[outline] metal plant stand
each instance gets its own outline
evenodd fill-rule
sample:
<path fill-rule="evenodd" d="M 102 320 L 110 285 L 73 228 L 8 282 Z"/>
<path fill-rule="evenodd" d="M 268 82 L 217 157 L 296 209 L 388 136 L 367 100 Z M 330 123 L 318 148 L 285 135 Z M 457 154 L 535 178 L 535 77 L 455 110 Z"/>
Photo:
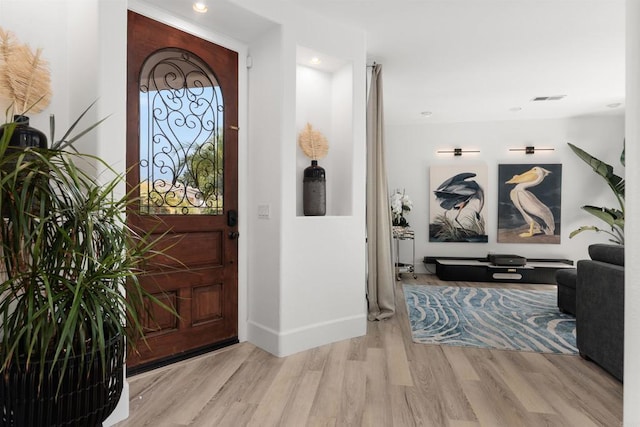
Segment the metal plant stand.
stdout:
<path fill-rule="evenodd" d="M 415 246 L 414 231 L 408 227 L 393 226 L 393 238 L 395 242 L 395 266 L 396 280 L 401 280 L 401 273 L 412 273 L 414 279 L 418 278 L 415 272 Z M 410 241 L 412 248 L 412 257 L 410 262 L 406 262 L 404 263 L 400 262 L 400 241 Z"/>

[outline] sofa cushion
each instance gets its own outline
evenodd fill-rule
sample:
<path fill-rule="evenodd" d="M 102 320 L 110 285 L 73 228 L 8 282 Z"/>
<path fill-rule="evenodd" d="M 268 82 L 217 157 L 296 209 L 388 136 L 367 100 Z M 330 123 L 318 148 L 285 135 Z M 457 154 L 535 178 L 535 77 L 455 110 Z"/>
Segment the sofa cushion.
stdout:
<path fill-rule="evenodd" d="M 594 260 L 617 265 L 624 266 L 624 246 L 620 245 L 606 244 L 593 244 L 588 247 L 589 254 L 592 260 Z"/>
<path fill-rule="evenodd" d="M 559 269 L 556 273 L 556 284 L 574 289 L 576 288 L 577 274 L 577 269 L 573 268 L 567 268 L 563 269 Z"/>

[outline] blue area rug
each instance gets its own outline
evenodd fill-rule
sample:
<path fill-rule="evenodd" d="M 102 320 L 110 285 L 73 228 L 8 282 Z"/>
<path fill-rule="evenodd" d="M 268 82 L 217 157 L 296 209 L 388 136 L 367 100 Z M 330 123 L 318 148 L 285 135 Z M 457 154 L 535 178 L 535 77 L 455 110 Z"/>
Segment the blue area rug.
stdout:
<path fill-rule="evenodd" d="M 411 285 L 403 284 L 404 292 L 414 342 L 428 344 L 439 344 L 549 353 L 577 354 L 575 334 L 575 318 L 558 312 L 556 291 L 525 290 L 490 288 Z"/>

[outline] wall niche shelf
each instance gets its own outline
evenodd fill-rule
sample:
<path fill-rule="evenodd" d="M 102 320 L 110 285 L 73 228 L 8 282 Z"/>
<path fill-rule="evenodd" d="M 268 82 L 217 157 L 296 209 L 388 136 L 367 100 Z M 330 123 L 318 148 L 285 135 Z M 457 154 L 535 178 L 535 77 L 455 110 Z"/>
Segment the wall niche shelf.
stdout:
<path fill-rule="evenodd" d="M 353 67 L 351 62 L 299 45 L 296 50 L 296 136 L 309 123 L 327 138 L 329 145 L 329 151 L 327 156 L 319 160 L 318 164 L 324 168 L 326 173 L 326 216 L 351 216 L 353 208 L 353 85 Z M 296 156 L 296 216 L 304 216 L 303 205 L 303 170 L 312 163 L 302 152 L 295 140 Z"/>

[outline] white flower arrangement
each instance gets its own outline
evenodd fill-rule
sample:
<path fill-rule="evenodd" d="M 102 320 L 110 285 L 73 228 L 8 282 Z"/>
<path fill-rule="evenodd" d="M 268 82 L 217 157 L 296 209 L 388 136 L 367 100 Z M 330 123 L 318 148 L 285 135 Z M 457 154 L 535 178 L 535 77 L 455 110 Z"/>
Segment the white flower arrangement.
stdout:
<path fill-rule="evenodd" d="M 396 190 L 391 197 L 391 202 L 392 222 L 394 226 L 400 226 L 405 227 L 410 226 L 403 214 L 410 212 L 413 206 L 413 204 L 409 196 L 403 191 Z"/>

